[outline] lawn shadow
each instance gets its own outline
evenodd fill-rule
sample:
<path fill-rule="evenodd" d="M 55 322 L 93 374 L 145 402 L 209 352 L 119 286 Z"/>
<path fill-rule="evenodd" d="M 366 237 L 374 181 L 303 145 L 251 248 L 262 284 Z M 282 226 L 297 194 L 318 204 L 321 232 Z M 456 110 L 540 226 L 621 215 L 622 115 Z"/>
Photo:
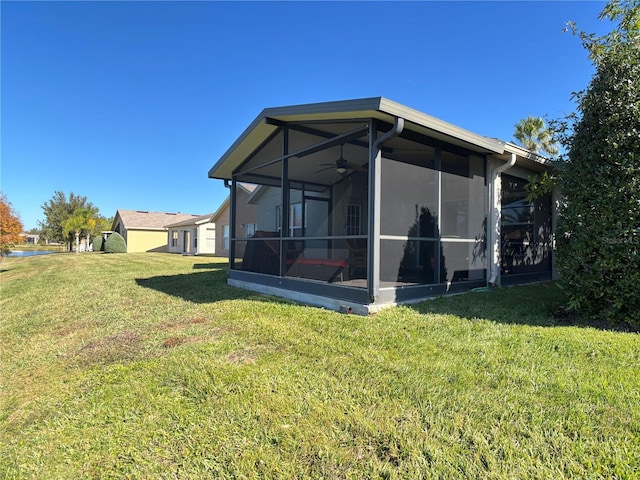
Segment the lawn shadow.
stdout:
<path fill-rule="evenodd" d="M 185 300 L 196 303 L 212 303 L 221 300 L 225 300 L 235 298 L 242 298 L 242 292 L 226 285 L 227 272 L 225 268 L 194 273 L 158 276 L 147 278 L 137 278 L 136 283 L 140 286 L 162 292 L 172 296 L 179 297 Z"/>
<path fill-rule="evenodd" d="M 472 320 L 483 319 L 499 323 L 549 327 L 562 326 L 568 326 L 589 327 L 604 330 L 631 332 L 638 330 L 627 324 L 619 325 L 612 325 L 604 320 L 592 320 L 569 314 L 564 311 L 563 306 L 566 302 L 565 294 L 555 281 L 541 284 L 496 288 L 489 291 L 475 292 L 470 292 L 460 295 L 439 298 L 418 303 L 409 307 L 421 313 L 449 314 Z"/>
<path fill-rule="evenodd" d="M 213 303 L 224 300 L 241 299 L 259 299 L 264 297 L 253 292 L 233 287 L 227 285 L 227 268 L 184 274 L 168 275 L 145 278 L 136 278 L 136 283 L 140 286 L 154 290 L 195 303 Z M 215 267 L 220 265 L 211 264 Z"/>
<path fill-rule="evenodd" d="M 199 264 L 195 264 L 193 265 L 193 269 L 210 269 L 221 268 L 221 263 L 201 263 Z"/>

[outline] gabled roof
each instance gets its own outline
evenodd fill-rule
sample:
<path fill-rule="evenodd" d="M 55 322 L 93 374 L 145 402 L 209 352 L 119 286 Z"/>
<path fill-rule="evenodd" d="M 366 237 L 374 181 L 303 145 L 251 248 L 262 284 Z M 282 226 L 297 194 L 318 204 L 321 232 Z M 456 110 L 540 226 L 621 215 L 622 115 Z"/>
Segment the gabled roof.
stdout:
<path fill-rule="evenodd" d="M 392 124 L 396 118 L 403 118 L 405 122 L 405 129 L 425 134 L 432 138 L 438 139 L 481 153 L 503 154 L 505 150 L 505 142 L 477 134 L 382 97 L 290 106 L 264 109 L 210 170 L 208 174 L 209 178 L 230 179 L 234 170 L 278 128 L 277 122 L 309 122 L 331 120 L 341 120 L 373 118 Z"/>
<path fill-rule="evenodd" d="M 213 213 L 211 217 L 211 221 L 215 221 L 230 203 L 230 196 L 227 196 L 217 210 Z M 240 189 L 245 191 L 248 195 L 250 197 L 258 187 L 258 185 L 248 183 L 244 182 L 239 182 L 238 185 Z"/>
<path fill-rule="evenodd" d="M 119 217 L 124 228 L 128 230 L 156 230 L 165 231 L 167 225 L 184 221 L 193 221 L 200 216 L 189 214 L 145 211 L 137 210 L 124 210 L 118 209 L 112 226 L 113 229 Z"/>
<path fill-rule="evenodd" d="M 174 223 L 166 225 L 167 228 L 171 228 L 183 226 L 188 226 L 199 225 L 207 223 L 212 222 L 213 213 L 210 214 L 199 216 L 181 221 Z"/>
<path fill-rule="evenodd" d="M 212 221 L 217 221 L 218 217 L 222 214 L 229 205 L 230 203 L 230 196 L 227 196 L 225 199 L 216 211 L 212 216 Z"/>

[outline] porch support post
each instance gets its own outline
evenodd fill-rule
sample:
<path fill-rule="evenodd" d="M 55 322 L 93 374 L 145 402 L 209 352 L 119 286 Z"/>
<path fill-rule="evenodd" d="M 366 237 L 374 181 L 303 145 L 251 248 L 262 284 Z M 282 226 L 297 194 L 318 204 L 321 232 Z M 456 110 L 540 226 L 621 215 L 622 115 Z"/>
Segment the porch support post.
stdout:
<path fill-rule="evenodd" d="M 501 231 L 501 173 L 515 166 L 517 159 L 516 154 L 512 153 L 509 161 L 493 169 L 490 174 L 490 197 L 489 214 L 488 237 L 487 241 L 489 262 L 488 261 L 489 275 L 488 282 L 489 286 L 500 285 L 500 273 Z"/>
<path fill-rule="evenodd" d="M 367 283 L 368 295 L 371 303 L 375 303 L 379 295 L 380 283 L 380 215 L 381 163 L 381 152 L 377 147 L 377 123 L 375 119 L 371 119 L 369 129 L 369 158 L 368 181 L 368 236 Z"/>
<path fill-rule="evenodd" d="M 235 176 L 233 176 L 230 191 L 230 207 L 229 220 L 230 222 L 229 227 L 230 231 L 229 248 L 229 262 L 230 270 L 235 269 L 235 260 L 236 244 L 235 240 L 236 236 L 236 210 L 237 204 L 236 197 L 237 185 L 237 181 Z"/>
<path fill-rule="evenodd" d="M 284 276 L 286 272 L 286 247 L 284 238 L 289 236 L 289 214 L 290 194 L 288 174 L 288 168 L 289 132 L 289 128 L 285 126 L 283 130 L 282 159 L 281 180 L 282 190 L 281 227 L 279 247 L 280 261 L 280 276 Z"/>
<path fill-rule="evenodd" d="M 381 199 L 381 158 L 382 146 L 387 142 L 400 135 L 404 131 L 405 120 L 397 116 L 393 128 L 377 138 L 377 121 L 371 118 L 369 128 L 369 152 L 370 160 L 369 164 L 368 215 L 369 224 L 368 229 L 368 292 L 371 303 L 375 303 L 379 296 L 380 288 L 380 243 Z"/>

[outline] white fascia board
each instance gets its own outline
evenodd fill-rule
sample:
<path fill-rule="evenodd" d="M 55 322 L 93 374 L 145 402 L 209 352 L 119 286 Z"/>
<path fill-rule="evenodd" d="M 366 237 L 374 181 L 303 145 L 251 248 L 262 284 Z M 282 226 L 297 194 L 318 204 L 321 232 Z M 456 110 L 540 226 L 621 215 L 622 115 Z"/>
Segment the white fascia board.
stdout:
<path fill-rule="evenodd" d="M 211 222 L 214 223 L 225 208 L 229 205 L 230 201 L 230 196 L 228 195 L 219 207 L 213 214 L 211 217 Z"/>
<path fill-rule="evenodd" d="M 467 146 L 474 150 L 479 150 L 499 154 L 504 153 L 505 142 L 477 134 L 382 97 L 372 97 L 370 98 L 270 108 L 265 108 L 245 130 L 209 171 L 208 177 L 219 179 L 230 179 L 234 170 L 279 127 L 264 122 L 268 118 L 273 118 L 284 122 L 376 118 L 392 123 L 398 116 L 411 123 L 406 128 L 419 131 L 426 129 L 429 135 L 439 139 Z"/>
<path fill-rule="evenodd" d="M 156 231 L 160 232 L 162 231 L 166 231 L 169 229 L 166 227 L 129 227 L 125 229 L 128 231 Z"/>
<path fill-rule="evenodd" d="M 515 153 L 518 157 L 518 163 L 528 168 L 541 171 L 556 169 L 552 161 L 544 156 L 538 155 L 520 146 L 510 143 L 505 143 L 505 154 Z"/>
<path fill-rule="evenodd" d="M 551 165 L 551 161 L 546 157 L 537 154 L 523 147 L 507 142 L 505 145 L 505 150 L 509 153 L 514 153 L 521 157 L 529 159 L 541 164 L 546 165 Z"/>
<path fill-rule="evenodd" d="M 349 118 L 355 115 L 362 116 L 370 116 L 379 108 L 381 97 L 373 98 L 297 105 L 292 106 L 265 108 L 254 120 L 208 172 L 209 178 L 226 179 L 231 179 L 233 170 L 269 137 L 278 127 L 274 125 L 269 125 L 265 121 L 268 117 L 283 121 L 336 119 Z"/>
<path fill-rule="evenodd" d="M 477 146 L 492 152 L 500 154 L 504 152 L 505 143 L 500 140 L 483 136 L 462 128 L 419 111 L 384 98 L 381 98 L 380 110 L 393 116 L 403 118 L 407 121 L 457 140 Z"/>
<path fill-rule="evenodd" d="M 273 133 L 278 127 L 266 124 L 263 119 L 267 118 L 261 114 L 241 135 L 231 146 L 208 172 L 208 177 L 216 179 L 231 179 L 233 170 L 257 148 L 261 145 L 261 143 Z"/>

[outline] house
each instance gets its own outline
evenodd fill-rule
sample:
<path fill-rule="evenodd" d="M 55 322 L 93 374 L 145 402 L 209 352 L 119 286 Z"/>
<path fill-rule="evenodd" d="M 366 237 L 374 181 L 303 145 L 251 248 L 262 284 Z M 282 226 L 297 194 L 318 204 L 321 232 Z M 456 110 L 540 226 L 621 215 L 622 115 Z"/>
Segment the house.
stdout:
<path fill-rule="evenodd" d="M 118 209 L 114 217 L 111 230 L 118 233 L 124 237 L 127 247 L 127 252 L 166 252 L 168 249 L 167 241 L 168 231 L 167 225 L 185 221 L 192 221 L 199 217 L 198 215 L 176 213 L 154 212 L 138 210 L 124 210 Z"/>
<path fill-rule="evenodd" d="M 209 171 L 209 178 L 222 179 L 230 187 L 229 210 L 229 284 L 314 305 L 366 314 L 389 305 L 419 301 L 430 297 L 482 287 L 549 280 L 553 277 L 552 236 L 554 219 L 551 195 L 528 202 L 525 188 L 530 177 L 552 169 L 549 161 L 513 144 L 480 135 L 381 97 L 264 109 Z M 256 186 L 245 202 L 256 208 L 256 223 L 253 234 L 241 228 L 238 217 L 245 204 L 242 183 Z"/>
<path fill-rule="evenodd" d="M 256 188 L 256 185 L 244 183 L 238 183 L 236 193 L 236 224 L 235 229 L 242 237 L 251 237 L 254 235 L 256 226 L 256 207 L 248 202 L 248 198 Z M 230 196 L 227 196 L 216 212 L 212 216 L 212 221 L 218 234 L 215 241 L 215 252 L 216 256 L 220 256 L 229 257 L 230 251 L 230 234 L 231 230 L 230 219 Z M 236 250 L 235 255 L 240 259 L 244 254 L 244 248 L 245 244 L 241 242 L 236 242 Z"/>
<path fill-rule="evenodd" d="M 39 243 L 40 238 L 40 234 L 22 233 L 20 235 L 23 244 L 30 244 L 34 245 Z"/>
<path fill-rule="evenodd" d="M 216 250 L 216 233 L 215 224 L 212 219 L 213 214 L 200 216 L 186 219 L 166 226 L 168 230 L 167 248 L 170 253 L 192 254 L 196 255 L 211 254 L 215 254 Z"/>

